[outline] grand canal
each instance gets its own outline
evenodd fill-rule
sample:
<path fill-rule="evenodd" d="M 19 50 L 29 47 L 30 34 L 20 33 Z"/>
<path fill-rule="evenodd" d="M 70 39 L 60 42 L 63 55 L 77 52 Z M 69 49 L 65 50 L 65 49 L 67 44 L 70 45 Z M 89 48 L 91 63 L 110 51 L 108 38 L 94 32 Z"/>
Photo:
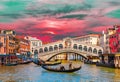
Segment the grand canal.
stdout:
<path fill-rule="evenodd" d="M 43 69 L 39 66 L 36 65 L 32 63 L 25 65 L 10 66 L 12 67 L 2 66 L 0 66 L 0 82 L 120 82 L 120 70 L 118 69 L 107 68 L 101 67 L 97 67 L 94 65 L 83 64 L 81 70 L 78 71 L 73 73 L 60 73 L 50 72 Z"/>

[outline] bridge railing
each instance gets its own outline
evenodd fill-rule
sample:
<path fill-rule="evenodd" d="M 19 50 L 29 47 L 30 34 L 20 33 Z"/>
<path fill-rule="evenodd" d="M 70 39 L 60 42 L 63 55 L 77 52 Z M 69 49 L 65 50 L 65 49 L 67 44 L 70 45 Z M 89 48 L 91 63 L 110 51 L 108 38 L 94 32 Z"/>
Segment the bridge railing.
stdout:
<path fill-rule="evenodd" d="M 56 53 L 57 55 L 57 53 L 66 52 L 75 52 L 83 54 L 86 54 L 86 56 L 92 55 L 93 56 L 97 56 L 99 55 L 95 54 L 85 51 L 82 51 L 78 49 L 70 48 L 62 48 L 64 49 L 60 49 L 52 51 L 51 51 L 40 53 L 38 54 L 41 56 L 43 56 Z"/>

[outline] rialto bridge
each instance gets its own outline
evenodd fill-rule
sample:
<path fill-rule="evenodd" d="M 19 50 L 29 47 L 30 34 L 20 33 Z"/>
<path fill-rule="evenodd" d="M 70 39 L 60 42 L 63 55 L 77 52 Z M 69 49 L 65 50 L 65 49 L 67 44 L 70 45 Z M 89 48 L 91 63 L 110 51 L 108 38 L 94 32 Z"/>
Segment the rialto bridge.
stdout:
<path fill-rule="evenodd" d="M 40 47 L 38 47 L 34 48 L 34 55 L 37 55 L 37 57 L 45 61 L 47 61 L 54 57 L 55 56 L 59 54 L 66 53 L 68 53 L 69 56 L 69 53 L 73 53 L 81 56 L 84 58 L 87 58 L 89 56 L 98 56 L 103 53 L 103 48 L 99 46 L 89 45 L 91 44 L 87 45 L 89 44 L 83 44 L 77 41 L 73 40 L 74 39 L 67 37 L 69 38 L 63 38 L 65 39 L 54 42 L 43 45 Z"/>

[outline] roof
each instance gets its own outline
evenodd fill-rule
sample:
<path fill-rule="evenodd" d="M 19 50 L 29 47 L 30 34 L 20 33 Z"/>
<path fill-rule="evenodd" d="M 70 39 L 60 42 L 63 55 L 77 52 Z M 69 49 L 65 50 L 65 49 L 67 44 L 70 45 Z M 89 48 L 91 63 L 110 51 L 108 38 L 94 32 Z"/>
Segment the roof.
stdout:
<path fill-rule="evenodd" d="M 89 35 L 85 35 L 73 38 L 74 39 L 84 38 L 87 37 L 91 36 L 95 36 L 99 37 L 101 35 L 99 34 L 87 34 Z"/>
<path fill-rule="evenodd" d="M 18 35 L 14 37 L 18 38 L 16 39 L 24 39 L 25 36 L 21 35 L 23 36 Z"/>
<path fill-rule="evenodd" d="M 26 36 L 25 39 L 30 40 L 37 40 L 42 41 L 36 37 Z"/>

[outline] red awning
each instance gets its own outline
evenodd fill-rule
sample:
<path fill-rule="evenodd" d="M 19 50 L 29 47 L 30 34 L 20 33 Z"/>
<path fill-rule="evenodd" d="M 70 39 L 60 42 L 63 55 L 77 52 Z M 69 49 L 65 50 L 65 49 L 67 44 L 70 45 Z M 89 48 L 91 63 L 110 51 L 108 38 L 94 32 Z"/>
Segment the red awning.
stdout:
<path fill-rule="evenodd" d="M 11 59 L 17 59 L 17 56 L 10 56 Z"/>

